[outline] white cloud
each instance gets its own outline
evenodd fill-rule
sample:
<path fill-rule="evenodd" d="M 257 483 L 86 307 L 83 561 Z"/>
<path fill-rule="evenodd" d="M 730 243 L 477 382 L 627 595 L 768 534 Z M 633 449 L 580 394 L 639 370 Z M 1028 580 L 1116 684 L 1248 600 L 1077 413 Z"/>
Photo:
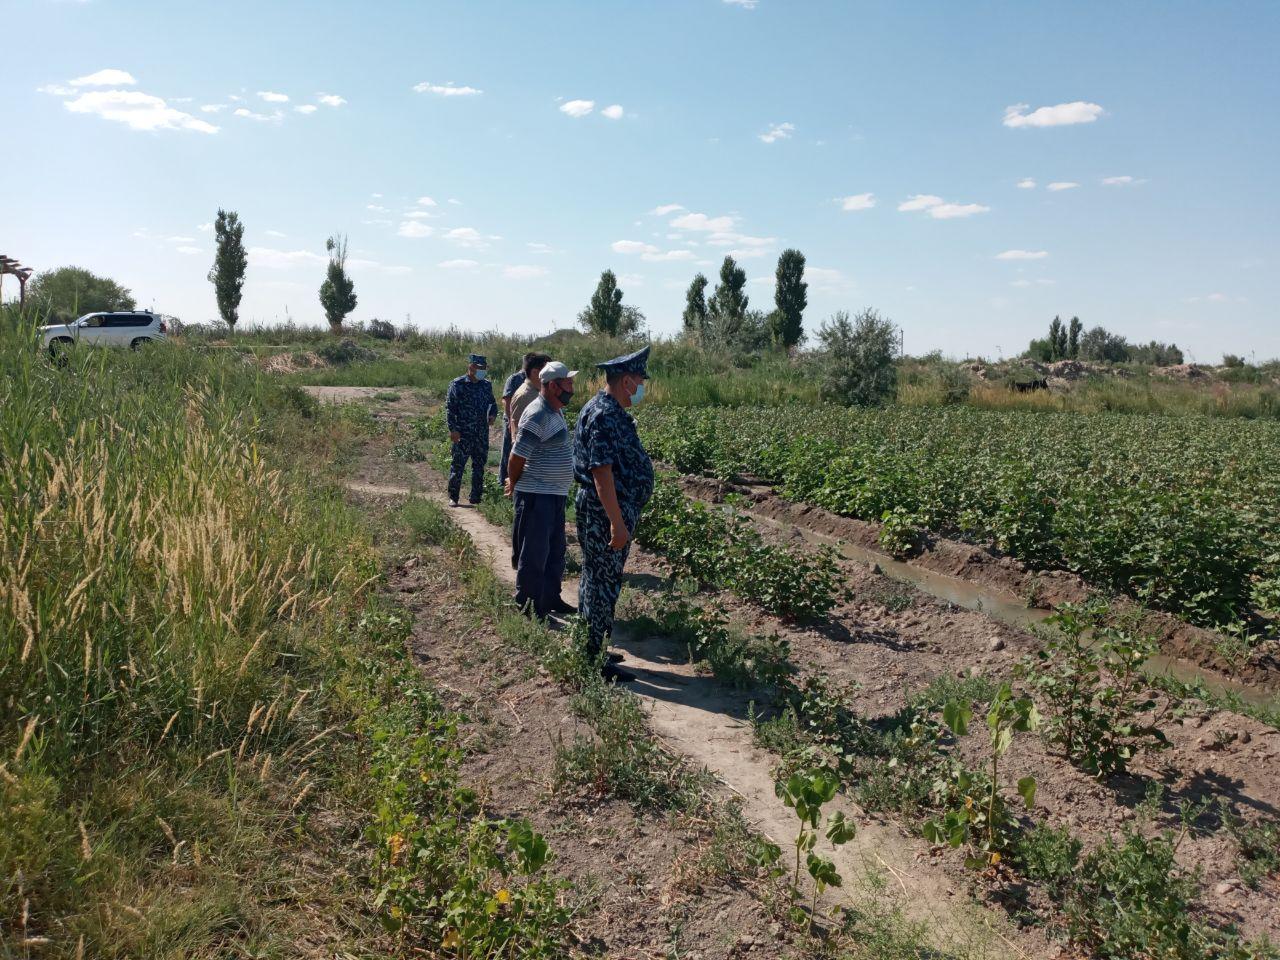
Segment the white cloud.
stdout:
<path fill-rule="evenodd" d="M 1000 260 L 1019 260 L 1023 261 L 1030 260 L 1040 260 L 1048 257 L 1048 252 L 1043 250 L 1035 251 L 1031 251 L 1019 249 L 1011 249 L 1002 252 L 996 255 L 995 259 Z"/>
<path fill-rule="evenodd" d="M 137 81 L 132 75 L 125 71 L 117 69 L 109 68 L 84 76 L 69 81 L 71 86 L 75 87 L 92 86 L 105 86 L 136 85 Z"/>
<path fill-rule="evenodd" d="M 933 195 L 913 195 L 897 207 L 900 212 L 912 212 L 923 211 L 935 219 L 946 219 L 963 218 L 989 211 L 990 207 L 979 204 L 958 204 L 944 201 L 941 197 Z"/>
<path fill-rule="evenodd" d="M 532 252 L 540 254 L 551 254 L 556 252 L 550 245 L 540 242 L 527 242 L 526 247 Z"/>
<path fill-rule="evenodd" d="M 478 261 L 469 259 L 452 259 L 440 262 L 437 266 L 444 269 L 471 269 L 479 266 Z"/>
<path fill-rule="evenodd" d="M 428 219 L 435 218 L 436 215 L 430 212 L 421 210 L 413 210 L 402 213 L 402 217 L 406 219 Z"/>
<path fill-rule="evenodd" d="M 444 238 L 449 241 L 463 247 L 478 249 L 485 249 L 488 245 L 485 238 L 475 229 L 470 227 L 458 227 L 450 230 L 443 234 Z"/>
<path fill-rule="evenodd" d="M 313 104 L 297 105 L 294 108 L 296 112 L 306 115 L 312 114 L 318 110 L 317 106 Z"/>
<path fill-rule="evenodd" d="M 265 102 L 274 103 L 282 103 L 289 102 L 289 96 L 281 93 L 268 91 L 258 91 L 257 96 Z"/>
<path fill-rule="evenodd" d="M 302 265 L 327 263 L 327 257 L 308 250 L 285 251 L 272 248 L 260 247 L 250 247 L 248 251 L 249 262 L 252 266 L 270 269 L 287 269 Z"/>
<path fill-rule="evenodd" d="M 764 133 L 758 135 L 759 140 L 767 144 L 771 144 L 779 140 L 788 139 L 792 136 L 796 128 L 792 123 L 786 122 L 776 124 L 771 124 L 768 130 Z"/>
<path fill-rule="evenodd" d="M 73 96 L 78 91 L 74 88 L 57 84 L 45 84 L 36 88 L 36 92 L 62 97 Z"/>
<path fill-rule="evenodd" d="M 482 94 L 482 90 L 468 86 L 458 86 L 451 81 L 444 84 L 434 84 L 424 81 L 417 84 L 412 88 L 415 92 L 445 97 L 474 96 Z"/>
<path fill-rule="evenodd" d="M 180 245 L 175 248 L 177 252 L 186 255 L 193 255 L 202 253 L 202 248 L 191 245 Z"/>
<path fill-rule="evenodd" d="M 1187 302 L 1199 302 L 1203 301 L 1217 303 L 1235 302 L 1242 303 L 1247 302 L 1247 298 L 1242 296 L 1233 296 L 1220 292 L 1214 292 L 1202 297 L 1200 296 L 1190 297 Z"/>
<path fill-rule="evenodd" d="M 730 5 L 739 7 L 739 8 L 751 10 L 757 7 L 759 0 L 723 0 L 724 3 Z"/>
<path fill-rule="evenodd" d="M 428 225 L 415 220 L 406 220 L 400 224 L 396 235 L 408 238 L 422 238 L 431 235 L 434 231 L 432 227 Z"/>
<path fill-rule="evenodd" d="M 227 108 L 225 104 L 205 104 L 200 107 L 200 111 L 208 113 L 217 113 Z"/>
<path fill-rule="evenodd" d="M 601 114 L 607 118 L 613 120 L 621 119 L 624 115 L 624 110 L 622 106 L 618 104 L 613 104 L 602 109 Z"/>
<path fill-rule="evenodd" d="M 1139 179 L 1126 175 L 1121 176 L 1114 176 L 1102 178 L 1100 182 L 1104 185 L 1117 186 L 1135 185 L 1145 183 L 1146 179 Z"/>
<path fill-rule="evenodd" d="M 265 231 L 265 235 L 276 238 L 284 238 L 287 234 L 276 230 L 270 229 Z"/>
<path fill-rule="evenodd" d="M 989 212 L 990 207 L 976 203 L 966 204 L 946 203 L 929 208 L 928 213 L 932 218 L 941 219 L 966 218 L 976 214 Z"/>
<path fill-rule="evenodd" d="M 372 212 L 381 213 L 385 213 L 389 212 L 388 208 L 375 204 L 366 204 L 366 209 Z"/>
<path fill-rule="evenodd" d="M 1078 182 L 1073 182 L 1060 181 L 1048 183 L 1047 187 L 1048 191 L 1057 192 L 1076 188 L 1080 185 Z"/>
<path fill-rule="evenodd" d="M 256 112 L 242 107 L 233 111 L 233 114 L 238 117 L 250 119 L 259 122 L 272 122 L 279 123 L 284 115 L 278 112 L 270 115 Z"/>
<path fill-rule="evenodd" d="M 348 102 L 344 98 L 338 95 L 324 94 L 322 93 L 317 96 L 317 100 L 323 105 L 336 108 L 344 105 Z"/>
<path fill-rule="evenodd" d="M 527 279 L 545 276 L 548 272 L 545 267 L 533 265 L 511 265 L 503 268 L 503 276 L 508 279 Z"/>
<path fill-rule="evenodd" d="M 682 230 L 705 232 L 723 232 L 732 230 L 737 220 L 731 216 L 708 217 L 706 214 L 690 212 L 669 221 L 669 226 Z"/>
<path fill-rule="evenodd" d="M 210 222 L 209 222 L 198 225 L 196 229 L 201 232 L 208 232 L 213 230 L 213 224 Z"/>
<path fill-rule="evenodd" d="M 654 245 L 635 240 L 620 240 L 611 244 L 611 248 L 614 252 L 629 255 L 640 255 L 642 260 L 649 262 L 683 262 L 692 261 L 696 256 L 693 251 L 682 249 L 663 251 Z"/>
<path fill-rule="evenodd" d="M 452 205 L 462 205 L 462 201 L 454 198 L 450 198 L 446 202 Z"/>
<path fill-rule="evenodd" d="M 686 209 L 682 205 L 674 203 L 659 206 L 650 211 L 650 214 L 656 216 L 665 216 L 672 213 Z"/>
<path fill-rule="evenodd" d="M 625 240 L 620 240 L 612 243 L 611 248 L 614 252 L 626 254 L 635 254 L 649 252 L 657 252 L 659 249 L 651 245 L 639 241 Z"/>
<path fill-rule="evenodd" d="M 354 272 L 358 273 L 367 270 L 392 275 L 404 275 L 412 272 L 412 268 L 408 266 L 396 265 L 385 265 L 379 262 L 363 258 L 353 257 L 348 260 L 347 264 Z"/>
<path fill-rule="evenodd" d="M 897 209 L 901 212 L 911 212 L 923 210 L 944 203 L 943 198 L 933 195 L 913 195 L 899 205 Z"/>
<path fill-rule="evenodd" d="M 168 105 L 164 99 L 137 91 L 109 90 L 84 92 L 75 99 L 64 102 L 65 107 L 72 112 L 96 115 L 108 120 L 123 123 L 131 129 L 143 131 L 168 130 L 188 130 L 210 134 L 216 133 L 219 128 Z"/>
<path fill-rule="evenodd" d="M 1034 189 L 1037 185 L 1035 180 L 1031 178 L 1024 178 L 1017 183 L 1017 187 L 1021 189 Z"/>
<path fill-rule="evenodd" d="M 392 225 L 393 221 L 389 219 L 381 218 L 375 218 L 373 219 L 365 219 L 360 221 L 364 225 L 387 226 Z"/>
<path fill-rule="evenodd" d="M 877 204 L 873 193 L 863 193 L 844 197 L 837 200 L 841 205 L 842 210 L 851 212 L 865 210 L 872 208 Z"/>
<path fill-rule="evenodd" d="M 591 100 L 575 99 L 564 103 L 559 107 L 560 111 L 572 117 L 577 118 L 583 117 L 588 115 L 594 110 L 595 102 Z"/>
<path fill-rule="evenodd" d="M 804 278 L 816 292 L 840 292 L 848 290 L 852 285 L 850 280 L 838 269 L 806 266 L 804 273 Z"/>
<path fill-rule="evenodd" d="M 1020 288 L 1027 288 L 1033 286 L 1045 286 L 1054 285 L 1056 281 L 1044 278 L 1039 278 L 1033 281 L 1029 279 L 1020 279 L 1012 281 L 1009 285 Z"/>
<path fill-rule="evenodd" d="M 1030 113 L 1024 113 L 1029 108 L 1028 104 L 1016 104 L 1006 108 L 1003 122 L 1005 126 L 1013 128 L 1061 126 L 1095 122 L 1105 111 L 1101 106 L 1094 103 L 1076 101 L 1052 106 L 1044 106 Z"/>
<path fill-rule="evenodd" d="M 770 237 L 766 238 L 743 235 L 735 232 L 717 232 L 711 234 L 706 241 L 707 245 L 723 247 L 727 246 L 766 247 L 775 243 L 777 239 Z"/>
<path fill-rule="evenodd" d="M 429 196 L 422 196 L 417 199 L 417 204 L 421 206 L 432 207 L 438 206 L 435 200 Z"/>

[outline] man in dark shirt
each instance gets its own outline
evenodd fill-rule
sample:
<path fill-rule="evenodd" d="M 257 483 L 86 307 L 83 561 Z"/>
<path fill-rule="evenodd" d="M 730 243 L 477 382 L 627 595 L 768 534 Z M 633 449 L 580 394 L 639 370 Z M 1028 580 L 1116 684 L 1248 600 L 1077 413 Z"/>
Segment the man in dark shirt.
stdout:
<path fill-rule="evenodd" d="M 588 628 L 587 655 L 598 658 L 613 627 L 615 609 L 631 539 L 642 510 L 654 490 L 653 464 L 642 446 L 629 407 L 643 399 L 649 346 L 637 352 L 596 365 L 606 373 L 607 386 L 586 403 L 577 419 L 574 440 L 574 474 L 579 487 L 576 501 L 577 533 L 583 553 L 583 565 L 579 588 L 579 608 Z M 608 661 L 603 668 L 604 678 L 626 682 L 636 676 Z"/>
<path fill-rule="evenodd" d="M 505 382 L 501 398 L 504 417 L 504 427 L 499 470 L 499 484 L 505 488 L 508 469 L 508 463 L 514 438 L 516 424 L 512 422 L 511 400 L 518 389 L 527 382 L 537 384 L 540 369 L 550 358 L 545 354 L 531 352 L 524 354 L 521 368 L 509 376 Z"/>
<path fill-rule="evenodd" d="M 451 381 L 446 398 L 446 419 L 451 441 L 451 463 L 448 480 L 448 495 L 453 506 L 458 504 L 463 473 L 467 460 L 471 460 L 471 484 L 469 501 L 474 505 L 481 501 L 483 493 L 483 477 L 488 455 L 489 429 L 498 414 L 491 383 L 487 379 L 487 359 L 482 355 L 470 354 L 467 374 Z"/>

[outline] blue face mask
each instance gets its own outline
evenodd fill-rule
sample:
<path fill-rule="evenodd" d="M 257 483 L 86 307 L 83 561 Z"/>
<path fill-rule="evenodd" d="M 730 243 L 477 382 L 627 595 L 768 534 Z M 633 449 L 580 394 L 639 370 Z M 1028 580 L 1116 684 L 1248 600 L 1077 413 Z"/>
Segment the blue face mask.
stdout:
<path fill-rule="evenodd" d="M 645 393 L 645 383 L 642 381 L 638 386 L 636 390 L 631 397 L 631 401 L 632 405 L 638 404 L 644 399 Z"/>
<path fill-rule="evenodd" d="M 487 370 L 483 369 L 477 369 L 475 372 L 475 377 L 478 381 L 482 381 L 487 379 Z"/>

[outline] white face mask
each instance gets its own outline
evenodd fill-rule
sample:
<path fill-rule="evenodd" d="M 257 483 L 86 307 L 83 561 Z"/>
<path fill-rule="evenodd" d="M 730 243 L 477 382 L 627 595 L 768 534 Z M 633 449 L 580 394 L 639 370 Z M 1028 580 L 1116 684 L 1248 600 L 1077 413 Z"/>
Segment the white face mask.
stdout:
<path fill-rule="evenodd" d="M 476 379 L 482 381 L 487 379 L 487 370 L 483 369 L 477 369 L 474 374 Z"/>
<path fill-rule="evenodd" d="M 644 399 L 645 393 L 645 382 L 641 381 L 634 392 L 631 396 L 631 401 L 632 405 L 638 404 Z"/>

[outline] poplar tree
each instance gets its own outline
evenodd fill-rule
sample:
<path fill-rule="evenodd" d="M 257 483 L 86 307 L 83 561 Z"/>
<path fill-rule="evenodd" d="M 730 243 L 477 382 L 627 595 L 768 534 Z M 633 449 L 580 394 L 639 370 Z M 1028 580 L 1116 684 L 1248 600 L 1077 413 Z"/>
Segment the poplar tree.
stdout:
<path fill-rule="evenodd" d="M 238 313 L 247 264 L 247 253 L 243 244 L 244 226 L 236 212 L 219 209 L 214 225 L 216 253 L 213 265 L 208 274 L 208 279 L 214 286 L 218 310 L 222 319 L 233 332 L 238 319 Z"/>
<path fill-rule="evenodd" d="M 347 257 L 347 240 L 344 235 L 336 234 L 326 241 L 326 249 L 330 255 L 326 278 L 320 287 L 319 296 L 326 318 L 335 334 L 340 333 L 343 321 L 354 309 L 357 303 L 353 282 L 346 272 L 345 265 Z"/>
<path fill-rule="evenodd" d="M 790 350 L 804 338 L 802 320 L 803 312 L 807 304 L 807 284 L 804 280 L 805 256 L 797 249 L 787 249 L 782 252 L 778 259 L 775 276 L 775 300 L 776 310 L 770 319 L 774 340 Z"/>
<path fill-rule="evenodd" d="M 610 336 L 618 336 L 624 325 L 623 291 L 617 288 L 617 277 L 612 270 L 606 269 L 602 274 L 588 306 L 578 315 L 578 322 L 585 330 Z"/>
<path fill-rule="evenodd" d="M 707 307 L 705 292 L 708 282 L 707 278 L 699 272 L 691 282 L 686 294 L 686 306 L 682 315 L 684 329 L 686 333 L 696 336 L 700 336 L 705 332 L 707 323 Z"/>

